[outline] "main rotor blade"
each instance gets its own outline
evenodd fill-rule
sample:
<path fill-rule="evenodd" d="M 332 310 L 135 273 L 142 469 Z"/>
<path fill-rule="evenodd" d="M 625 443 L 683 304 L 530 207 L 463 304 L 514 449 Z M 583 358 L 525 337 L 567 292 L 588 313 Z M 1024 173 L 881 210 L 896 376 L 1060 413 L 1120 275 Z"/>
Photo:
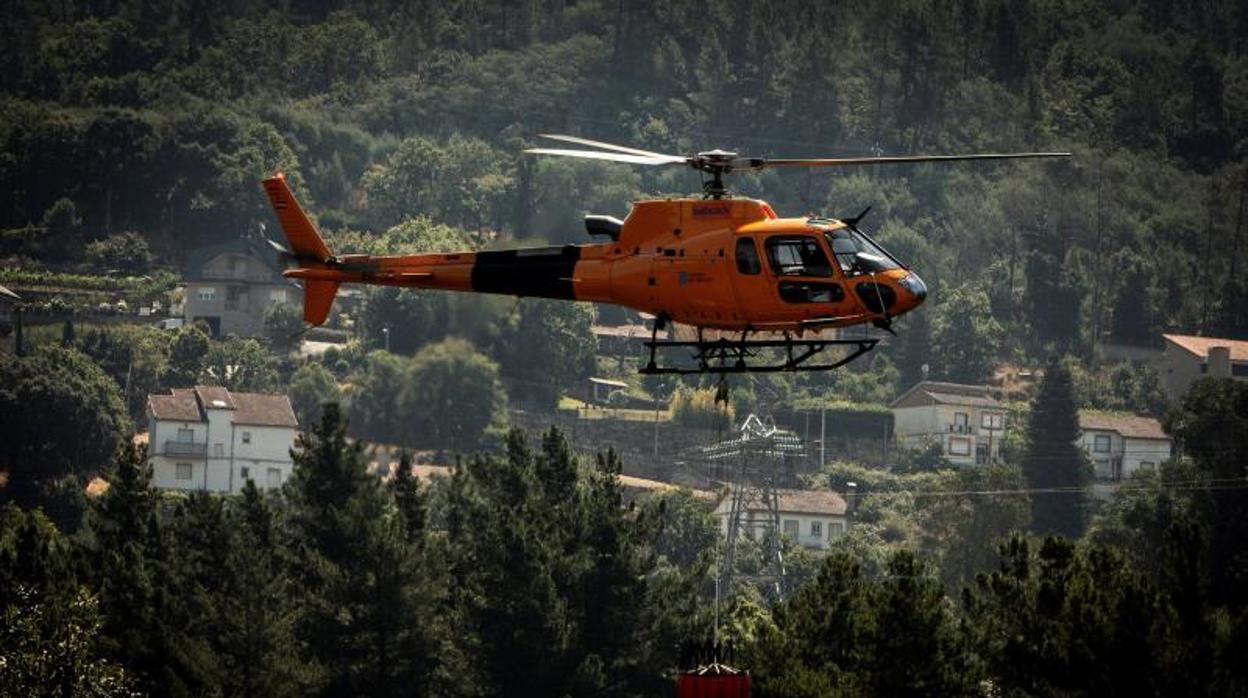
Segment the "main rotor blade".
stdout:
<path fill-rule="evenodd" d="M 1031 152 L 1029 153 L 1003 153 L 952 155 L 888 156 L 872 157 L 812 159 L 763 159 L 756 167 L 760 169 L 767 167 L 809 167 L 914 163 L 952 161 L 1013 159 L 1071 157 L 1071 152 Z"/>
<path fill-rule="evenodd" d="M 607 143 L 574 136 L 559 134 L 538 134 L 539 137 L 594 147 L 637 155 L 655 157 L 680 157 L 640 149 Z"/>
<path fill-rule="evenodd" d="M 648 165 L 684 164 L 688 161 L 685 157 L 661 155 L 642 155 L 582 150 L 539 148 L 530 148 L 523 151 L 530 154 L 551 155 L 603 160 L 635 164 Z"/>

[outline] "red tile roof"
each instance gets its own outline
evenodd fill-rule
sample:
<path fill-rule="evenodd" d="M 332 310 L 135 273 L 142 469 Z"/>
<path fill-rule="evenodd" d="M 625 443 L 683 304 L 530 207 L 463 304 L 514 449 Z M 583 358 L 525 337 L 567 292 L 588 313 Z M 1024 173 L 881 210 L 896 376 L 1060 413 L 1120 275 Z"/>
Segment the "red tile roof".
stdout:
<path fill-rule="evenodd" d="M 150 395 L 148 401 L 149 410 L 156 419 L 168 421 L 193 422 L 203 421 L 203 417 L 200 412 L 198 403 L 192 391 L 190 395 L 185 394 L 161 395 Z"/>
<path fill-rule="evenodd" d="M 841 495 L 829 490 L 811 490 L 777 489 L 778 511 L 783 512 L 803 514 L 818 514 L 834 516 L 844 516 L 848 511 L 847 503 Z M 762 511 L 768 509 L 767 505 L 752 493 L 744 503 L 746 511 Z M 726 499 L 732 496 L 730 494 L 721 499 L 717 509 L 723 507 Z"/>
<path fill-rule="evenodd" d="M 233 423 L 263 426 L 276 426 L 298 428 L 298 423 L 288 396 L 282 395 L 251 393 L 231 393 L 235 407 Z"/>
<path fill-rule="evenodd" d="M 201 422 L 206 420 L 205 409 L 211 408 L 232 410 L 231 423 L 256 426 L 299 427 L 288 397 L 282 394 L 232 393 L 223 387 L 211 386 L 197 386 L 193 389 L 174 389 L 171 395 L 150 395 L 148 404 L 152 415 L 159 420 L 189 422 Z"/>
<path fill-rule="evenodd" d="M 1230 348 L 1230 357 L 1232 361 L 1248 362 L 1248 341 L 1222 338 L 1167 334 L 1163 334 L 1164 338 L 1179 347 L 1203 359 L 1207 358 L 1209 349 L 1213 347 L 1223 346 Z"/>
<path fill-rule="evenodd" d="M 1116 432 L 1125 438 L 1164 440 L 1171 439 L 1163 430 L 1159 421 L 1150 417 L 1122 413 L 1082 410 L 1079 414 L 1080 428 L 1085 431 L 1107 431 Z"/>

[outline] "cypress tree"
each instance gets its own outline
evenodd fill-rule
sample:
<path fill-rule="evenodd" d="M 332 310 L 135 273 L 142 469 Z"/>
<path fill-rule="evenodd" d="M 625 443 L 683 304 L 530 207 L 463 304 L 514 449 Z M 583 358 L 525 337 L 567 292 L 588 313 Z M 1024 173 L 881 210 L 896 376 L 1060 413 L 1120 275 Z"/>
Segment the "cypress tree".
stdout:
<path fill-rule="evenodd" d="M 1050 360 L 1032 405 L 1028 428 L 1028 449 L 1023 461 L 1023 472 L 1031 489 L 1032 509 L 1031 529 L 1038 533 L 1052 533 L 1074 538 L 1082 534 L 1086 526 L 1085 488 L 1089 478 L 1085 455 L 1074 442 L 1080 434 L 1071 376 L 1068 368 L 1055 358 Z"/>

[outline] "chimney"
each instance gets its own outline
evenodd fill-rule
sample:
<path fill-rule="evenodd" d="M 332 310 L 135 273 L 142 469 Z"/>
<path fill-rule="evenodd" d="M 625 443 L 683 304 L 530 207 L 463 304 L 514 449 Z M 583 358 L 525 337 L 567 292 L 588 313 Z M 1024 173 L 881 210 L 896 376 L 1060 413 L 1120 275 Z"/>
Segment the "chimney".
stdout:
<path fill-rule="evenodd" d="M 857 501 L 857 486 L 855 482 L 846 482 L 846 495 L 845 497 L 847 505 L 847 515 L 851 516 L 855 514 L 858 502 Z"/>
<path fill-rule="evenodd" d="M 1208 349 L 1207 362 L 1207 376 L 1215 378 L 1231 378 L 1230 346 L 1213 346 Z"/>

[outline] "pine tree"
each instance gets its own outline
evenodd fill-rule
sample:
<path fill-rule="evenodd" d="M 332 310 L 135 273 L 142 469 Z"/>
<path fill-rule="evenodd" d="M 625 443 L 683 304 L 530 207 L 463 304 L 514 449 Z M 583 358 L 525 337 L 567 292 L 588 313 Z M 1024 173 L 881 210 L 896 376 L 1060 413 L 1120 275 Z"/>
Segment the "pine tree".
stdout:
<path fill-rule="evenodd" d="M 1085 491 L 1089 475 L 1084 453 L 1074 444 L 1080 433 L 1070 371 L 1055 358 L 1049 361 L 1032 406 L 1028 426 L 1028 449 L 1022 464 L 1024 474 L 1032 491 L 1032 514 L 1031 529 L 1038 533 L 1054 533 L 1077 539 L 1086 527 Z"/>
<path fill-rule="evenodd" d="M 367 470 L 361 442 L 348 443 L 337 404 L 326 404 L 320 424 L 309 434 L 301 436 L 294 453 L 295 469 L 288 491 L 291 501 L 291 526 L 296 554 L 294 569 L 302 594 L 297 634 L 308 645 L 313 659 L 325 668 L 323 691 L 330 694 L 394 695 L 413 689 L 429 690 L 436 663 L 435 642 L 426 639 L 435 631 L 427 600 L 436 596 L 423 581 L 417 547 L 409 542 L 402 515 Z"/>
<path fill-rule="evenodd" d="M 164 585 L 177 582 L 162 577 L 169 569 L 160 562 L 167 552 L 156 512 L 156 497 L 150 486 L 150 470 L 146 465 L 144 452 L 127 443 L 107 475 L 109 489 L 90 509 L 88 525 L 94 552 L 93 581 L 99 593 L 104 638 L 101 643 L 106 652 L 134 673 L 139 685 L 149 693 L 167 693 L 184 684 L 170 666 L 175 644 L 162 613 L 169 602 L 169 591 Z"/>
<path fill-rule="evenodd" d="M 933 571 L 910 551 L 896 551 L 888 562 L 885 576 L 876 591 L 874 602 L 877 627 L 871 654 L 872 693 L 879 695 L 968 695 L 974 692 L 977 683 L 972 660 L 961 641 L 957 625 L 946 604 L 941 584 Z"/>
<path fill-rule="evenodd" d="M 405 450 L 401 453 L 399 462 L 390 484 L 390 490 L 403 521 L 404 526 L 409 542 L 419 545 L 422 539 L 427 517 L 426 493 L 412 471 L 412 458 L 410 452 Z"/>

